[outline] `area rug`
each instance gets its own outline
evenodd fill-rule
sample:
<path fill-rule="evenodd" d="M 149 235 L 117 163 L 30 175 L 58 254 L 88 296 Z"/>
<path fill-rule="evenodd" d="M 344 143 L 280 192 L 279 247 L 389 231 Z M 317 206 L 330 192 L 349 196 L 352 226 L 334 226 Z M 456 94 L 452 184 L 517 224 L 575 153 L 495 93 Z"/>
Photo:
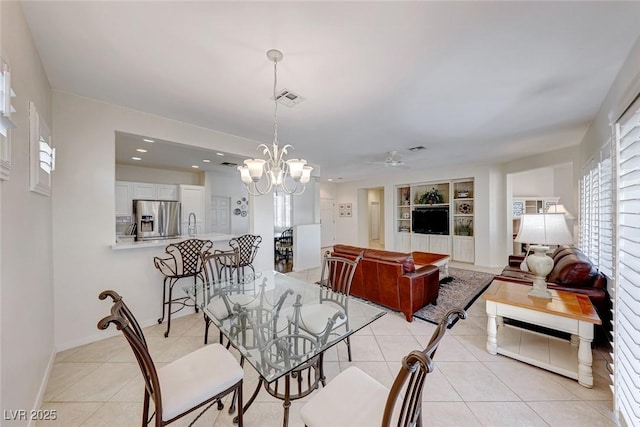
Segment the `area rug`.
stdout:
<path fill-rule="evenodd" d="M 489 285 L 495 276 L 491 274 L 450 267 L 449 272 L 451 280 L 445 280 L 441 281 L 437 305 L 431 304 L 422 308 L 415 313 L 414 316 L 435 324 L 439 324 L 443 316 L 451 309 L 455 307 L 460 307 L 466 309 L 476 300 Z"/>

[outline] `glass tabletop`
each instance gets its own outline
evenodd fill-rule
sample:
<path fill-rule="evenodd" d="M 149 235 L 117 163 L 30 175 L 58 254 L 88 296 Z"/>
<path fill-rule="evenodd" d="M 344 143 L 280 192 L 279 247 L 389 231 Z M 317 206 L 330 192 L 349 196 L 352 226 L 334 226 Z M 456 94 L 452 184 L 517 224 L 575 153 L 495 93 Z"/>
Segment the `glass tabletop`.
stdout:
<path fill-rule="evenodd" d="M 382 316 L 387 311 L 348 296 L 342 306 L 326 300 L 320 300 L 320 293 L 331 292 L 317 284 L 308 283 L 274 271 L 267 271 L 248 276 L 241 281 L 233 280 L 214 283 L 200 283 L 183 287 L 188 295 L 211 320 L 267 382 L 275 381 Z"/>

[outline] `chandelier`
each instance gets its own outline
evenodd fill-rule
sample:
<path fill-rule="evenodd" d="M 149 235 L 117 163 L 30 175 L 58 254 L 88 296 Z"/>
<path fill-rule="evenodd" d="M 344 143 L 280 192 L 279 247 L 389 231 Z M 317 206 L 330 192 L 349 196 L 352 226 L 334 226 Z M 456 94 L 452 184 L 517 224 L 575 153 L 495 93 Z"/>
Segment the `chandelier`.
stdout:
<path fill-rule="evenodd" d="M 266 52 L 268 59 L 274 63 L 274 83 L 273 87 L 274 113 L 274 136 L 272 146 L 268 148 L 267 144 L 261 144 L 256 148 L 264 150 L 262 154 L 268 159 L 248 159 L 244 161 L 244 166 L 238 166 L 242 181 L 251 195 L 263 195 L 275 190 L 276 192 L 283 191 L 287 194 L 294 195 L 299 195 L 303 193 L 306 185 L 310 180 L 312 167 L 306 165 L 306 159 L 293 159 L 285 160 L 284 156 L 288 154 L 288 149 L 293 149 L 292 145 L 286 145 L 280 148 L 278 144 L 277 112 L 278 106 L 278 100 L 276 96 L 277 76 L 277 63 L 283 59 L 283 53 L 273 49 Z"/>

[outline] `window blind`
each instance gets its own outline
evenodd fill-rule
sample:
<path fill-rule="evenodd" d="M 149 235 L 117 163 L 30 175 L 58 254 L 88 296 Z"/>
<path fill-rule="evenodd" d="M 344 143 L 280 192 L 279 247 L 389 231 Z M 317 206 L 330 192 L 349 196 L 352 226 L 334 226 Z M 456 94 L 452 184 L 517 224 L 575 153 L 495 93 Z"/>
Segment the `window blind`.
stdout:
<path fill-rule="evenodd" d="M 615 277 L 614 344 L 614 390 L 615 408 L 621 421 L 630 426 L 640 425 L 640 100 L 636 100 L 629 110 L 624 114 L 616 125 L 617 131 L 616 167 L 617 185 L 615 249 L 616 259 Z"/>

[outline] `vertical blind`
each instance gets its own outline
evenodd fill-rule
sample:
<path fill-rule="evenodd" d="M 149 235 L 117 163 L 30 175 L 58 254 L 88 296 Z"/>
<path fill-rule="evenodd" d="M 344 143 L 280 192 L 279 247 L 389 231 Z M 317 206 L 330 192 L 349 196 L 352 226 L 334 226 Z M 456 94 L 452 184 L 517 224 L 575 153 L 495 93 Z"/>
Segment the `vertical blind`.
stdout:
<path fill-rule="evenodd" d="M 616 152 L 617 202 L 616 209 L 617 223 L 615 237 L 616 260 L 615 279 L 614 344 L 614 390 L 615 408 L 622 420 L 629 426 L 640 426 L 640 99 L 637 99 L 616 125 L 617 135 Z"/>

